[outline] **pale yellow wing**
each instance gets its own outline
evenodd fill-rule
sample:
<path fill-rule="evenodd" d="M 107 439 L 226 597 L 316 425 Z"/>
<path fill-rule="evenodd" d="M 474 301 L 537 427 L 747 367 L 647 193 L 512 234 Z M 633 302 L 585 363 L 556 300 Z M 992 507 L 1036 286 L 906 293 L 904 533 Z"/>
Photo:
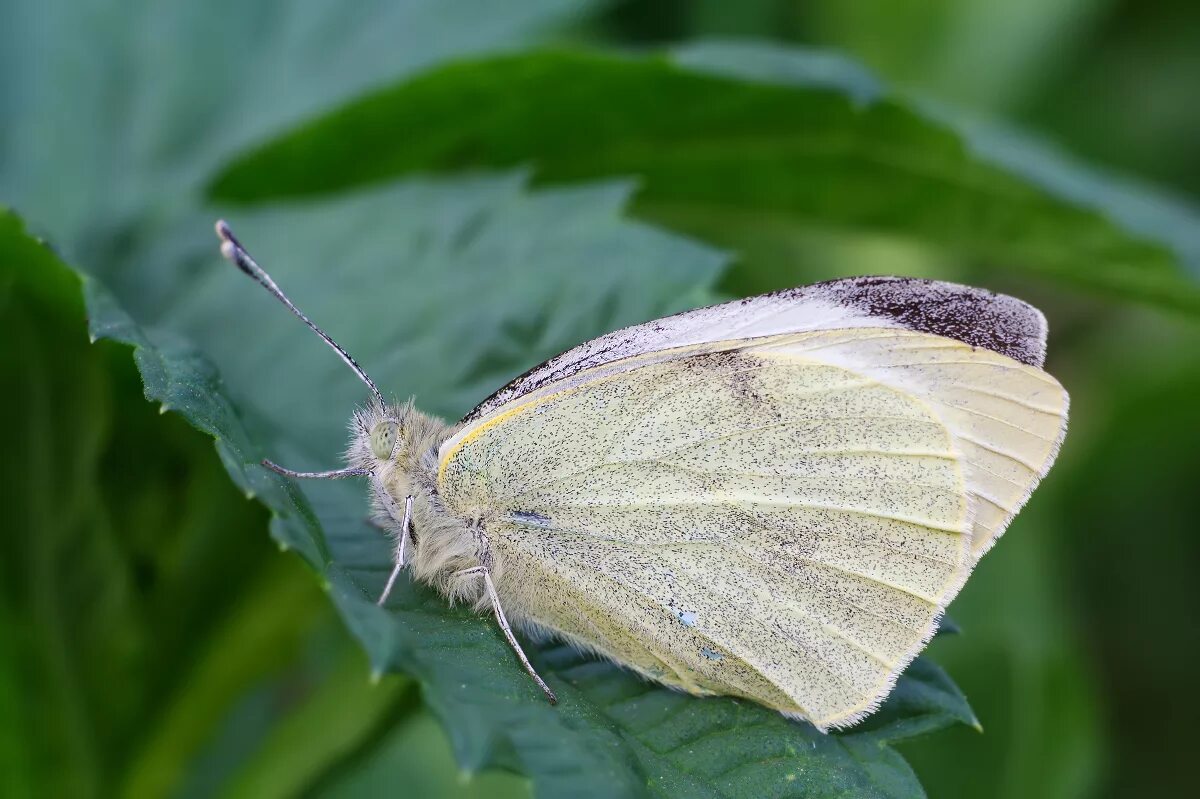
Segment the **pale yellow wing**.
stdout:
<path fill-rule="evenodd" d="M 665 683 L 693 692 L 743 695 L 825 727 L 850 725 L 874 708 L 931 634 L 942 609 L 958 590 L 982 548 L 998 533 L 1051 462 L 1065 419 L 1066 393 L 1045 373 L 1001 355 L 934 335 L 893 328 L 861 327 L 716 342 L 655 351 L 581 370 L 500 405 L 449 440 L 441 449 L 439 479 L 443 499 L 454 513 L 483 518 L 496 561 L 502 599 L 509 613 L 566 636 Z"/>
<path fill-rule="evenodd" d="M 972 552 L 976 560 L 995 542 L 1052 464 L 1067 428 L 1068 396 L 1060 384 L 1043 370 L 953 339 L 913 332 L 847 330 L 826 332 L 814 337 L 783 337 L 759 349 L 831 362 L 921 399 L 950 430 L 962 457 L 964 473 L 973 508 Z"/>

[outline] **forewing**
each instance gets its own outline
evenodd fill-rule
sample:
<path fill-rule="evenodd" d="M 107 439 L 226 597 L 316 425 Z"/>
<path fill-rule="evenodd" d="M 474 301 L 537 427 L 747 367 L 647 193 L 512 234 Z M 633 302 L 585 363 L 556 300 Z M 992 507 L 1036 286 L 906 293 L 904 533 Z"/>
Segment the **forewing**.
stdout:
<path fill-rule="evenodd" d="M 503 576 L 502 593 L 511 611 L 687 691 L 741 694 L 827 727 L 850 724 L 875 707 L 926 640 L 974 562 L 972 539 L 991 540 L 1047 467 L 1061 434 L 1066 394 L 1038 369 L 955 340 L 902 329 L 864 327 L 702 344 L 614 360 L 528 393 L 460 431 L 441 450 L 440 479 L 445 500 L 459 513 L 484 516 Z M 981 511 L 985 492 L 998 510 L 991 516 Z"/>
<path fill-rule="evenodd" d="M 487 398 L 463 420 L 468 423 L 480 420 L 510 402 L 551 385 L 563 386 L 585 371 L 616 361 L 660 351 L 799 332 L 867 327 L 900 328 L 950 338 L 1004 355 L 1026 365 L 1041 367 L 1045 356 L 1047 328 L 1043 314 L 1023 301 L 970 286 L 913 278 L 889 277 L 857 277 L 819 283 L 697 309 L 614 331 L 570 349 L 525 373 Z"/>

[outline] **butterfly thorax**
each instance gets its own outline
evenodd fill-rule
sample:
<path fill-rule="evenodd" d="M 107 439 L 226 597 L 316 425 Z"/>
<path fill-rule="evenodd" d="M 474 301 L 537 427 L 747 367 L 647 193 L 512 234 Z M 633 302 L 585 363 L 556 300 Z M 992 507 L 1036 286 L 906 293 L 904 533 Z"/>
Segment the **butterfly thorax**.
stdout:
<path fill-rule="evenodd" d="M 488 559 L 486 535 L 480 525 L 451 513 L 440 499 L 436 480 L 438 447 L 454 432 L 443 421 L 416 410 L 410 402 L 402 405 L 371 406 L 358 410 L 351 422 L 351 434 L 347 457 L 350 467 L 365 469 L 369 474 L 373 522 L 388 532 L 397 548 L 401 539 L 403 514 L 406 498 L 413 497 L 406 564 L 413 577 L 437 589 L 452 601 L 479 602 L 482 597 L 480 580 L 457 574 L 484 564 Z M 372 431 L 394 422 L 395 439 L 390 458 L 379 458 L 373 448 Z"/>

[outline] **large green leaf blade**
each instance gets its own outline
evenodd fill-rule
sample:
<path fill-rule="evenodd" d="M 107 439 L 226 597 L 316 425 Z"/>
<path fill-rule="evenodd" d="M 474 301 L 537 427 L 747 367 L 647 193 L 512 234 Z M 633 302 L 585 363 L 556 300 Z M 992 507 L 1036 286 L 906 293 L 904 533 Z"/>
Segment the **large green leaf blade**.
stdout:
<path fill-rule="evenodd" d="M 883 94 L 867 74 L 838 59 L 788 58 L 788 53 L 746 46 L 739 50 L 736 70 L 728 49 L 684 50 L 671 57 L 630 58 L 598 54 L 539 52 L 448 65 L 358 100 L 239 159 L 211 187 L 216 196 L 244 200 L 327 192 L 410 172 L 533 163 L 539 180 L 566 181 L 609 175 L 637 175 L 641 182 L 636 208 L 641 215 L 704 237 L 728 215 L 747 227 L 747 239 L 761 227 L 848 229 L 903 237 L 956 254 L 1194 313 L 1200 312 L 1200 287 L 1180 267 L 1196 248 L 1150 224 L 1116 199 L 1133 196 L 1094 177 L 1090 190 L 1065 166 L 1058 173 L 1043 164 L 1017 170 L 1018 159 L 995 140 L 963 132 L 911 102 Z M 772 284 L 785 284 L 790 264 L 773 264 Z"/>
<path fill-rule="evenodd" d="M 164 419 L 142 400 L 142 386 L 124 347 L 89 347 L 78 278 L 10 212 L 0 208 L 0 333 L 10 345 L 0 349 L 0 410 L 12 421 L 0 465 L 5 523 L 0 530 L 0 790 L 6 796 L 166 796 L 182 782 L 197 751 L 243 690 L 285 667 L 318 619 L 328 624 L 332 614 L 304 570 L 277 557 L 259 534 L 266 515 L 232 489 L 208 442 L 175 417 Z M 194 425 L 204 407 L 228 408 L 192 359 L 141 346 L 143 376 L 156 364 L 184 377 L 178 383 L 210 401 L 186 407 Z M 121 321 L 115 305 L 98 310 L 110 325 Z"/>
<path fill-rule="evenodd" d="M 281 481 L 255 464 L 265 455 L 299 468 L 329 467 L 339 456 L 342 422 L 365 391 L 317 339 L 215 255 L 215 241 L 205 224 L 203 237 L 172 234 L 154 256 L 130 266 L 132 276 L 170 264 L 193 264 L 188 287 L 160 305 L 140 308 L 138 324 L 102 291 L 91 291 L 92 329 L 136 344 L 151 400 L 165 403 L 214 436 L 236 480 L 276 512 L 275 535 L 323 571 L 335 603 L 377 669 L 411 673 L 448 732 L 460 762 L 472 771 L 496 765 L 530 775 L 542 795 L 710 795 L 714 788 L 724 795 L 921 796 L 919 784 L 889 744 L 903 736 L 973 719 L 960 693 L 934 667 L 920 667 L 903 680 L 876 727 L 833 738 L 753 704 L 726 699 L 699 700 L 644 683 L 614 665 L 591 662 L 553 643 L 530 653 L 563 700 L 556 708 L 546 704 L 513 657 L 493 623 L 405 581 L 384 610 L 373 604 L 390 567 L 388 543 L 366 523 L 363 488 L 345 481 L 296 485 Z M 411 182 L 337 200 L 228 214 L 241 237 L 304 309 L 352 351 L 384 389 L 414 390 L 424 407 L 455 418 L 492 389 L 534 362 L 602 331 L 705 302 L 725 260 L 721 253 L 621 218 L 631 187 L 614 182 L 529 193 L 519 175 Z"/>
<path fill-rule="evenodd" d="M 387 568 L 387 547 L 362 521 L 363 497 L 351 486 L 299 488 L 258 467 L 262 455 L 326 464 L 339 447 L 329 413 L 361 397 L 345 373 L 281 314 L 279 334 L 259 333 L 261 305 L 240 303 L 252 290 L 212 287 L 210 217 L 193 212 L 196 185 L 241 148 L 370 87 L 451 55 L 504 47 L 587 4 L 548 0 L 501 15 L 478 14 L 471 4 L 409 2 L 368 15 L 314 2 L 290 4 L 282 26 L 262 26 L 253 15 L 272 9 L 224 2 L 198 9 L 166 3 L 132 16 L 110 0 L 7 7 L 0 15 L 0 59 L 7 68 L 0 96 L 7 123 L 0 132 L 0 192 L 28 211 L 99 279 L 83 277 L 94 336 L 132 344 L 147 398 L 215 437 L 220 459 L 240 489 L 273 509 L 272 534 L 318 570 L 379 667 L 411 669 L 450 730 L 461 761 L 475 768 L 496 763 L 529 772 L 545 794 L 598 785 L 618 793 L 703 790 L 711 780 L 726 794 L 757 795 L 765 790 L 915 796 L 921 788 L 888 743 L 901 736 L 971 719 L 964 700 L 943 675 L 931 681 L 916 668 L 873 728 L 834 740 L 745 703 L 693 700 L 653 688 L 650 697 L 687 708 L 647 739 L 647 716 L 605 701 L 606 693 L 646 689 L 612 665 L 557 662 L 564 649 L 534 655 L 557 683 L 579 679 L 572 711 L 544 707 L 490 624 L 407 585 L 390 614 L 370 603 Z M 406 390 L 419 390 L 428 408 L 455 416 L 508 377 L 547 354 L 607 329 L 706 301 L 720 256 L 618 219 L 629 186 L 617 183 L 527 197 L 516 180 L 483 180 L 443 191 L 420 186 L 392 217 L 371 217 L 375 196 L 341 208 L 280 209 L 242 231 L 262 242 L 274 237 L 317 291 L 322 321 L 347 327 L 352 349 Z M 185 694 L 163 704 L 163 716 L 143 724 L 146 739 L 125 753 L 135 766 L 125 785 L 164 791 L 186 765 L 200 731 L 174 723 L 173 710 L 201 706 L 206 700 Z M 748 746 L 723 746 L 724 772 L 707 771 L 669 743 L 705 724 Z M 228 659 L 249 673 L 280 654 L 237 645 L 222 653 L 219 636 L 207 656 Z M 451 253 L 398 280 L 397 252 L 410 264 L 430 241 Z M 7 215 L 0 238 L 27 254 L 31 242 Z M 425 220 L 395 240 L 363 229 L 389 230 L 402 215 Z M 365 256 L 346 241 L 366 248 L 376 263 L 361 275 L 337 268 Z M 565 259 L 587 280 L 556 280 L 553 272 Z M 774 757 L 770 743 L 814 743 L 810 757 L 799 744 Z M 194 584 L 180 579 L 169 599 L 183 603 Z M 804 767 L 804 781 L 787 780 L 792 757 Z M 463 285 L 445 280 L 467 261 Z M 439 233 L 434 218 L 449 219 L 449 239 Z M 330 363 L 328 382 L 311 364 Z M 576 239 L 579 226 L 604 232 Z M 167 651 L 182 657 L 189 649 L 167 643 Z M 4 752 L 25 757 L 7 737 Z M 212 567 L 206 585 L 226 572 Z M 661 274 L 639 274 L 652 263 Z M 0 696 L 20 693 L 2 684 Z"/>
<path fill-rule="evenodd" d="M 29 220 L 54 233 L 59 244 L 72 258 L 95 270 L 104 256 L 119 259 L 129 241 L 188 203 L 199 185 L 235 154 L 341 102 L 448 58 L 515 48 L 591 9 L 592 0 L 526 0 L 496 13 L 488 0 L 362 0 L 351 7 L 328 0 L 273 0 L 251 3 L 229 0 L 142 3 L 133 8 L 123 0 L 46 0 L 0 6 L 0 200 L 20 209 Z"/>

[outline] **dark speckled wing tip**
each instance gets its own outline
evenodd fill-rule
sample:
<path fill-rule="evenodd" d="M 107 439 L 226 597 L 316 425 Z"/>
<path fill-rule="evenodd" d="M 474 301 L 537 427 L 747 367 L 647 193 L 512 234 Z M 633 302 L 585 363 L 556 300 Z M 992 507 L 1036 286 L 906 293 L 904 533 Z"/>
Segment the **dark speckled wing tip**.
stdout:
<path fill-rule="evenodd" d="M 1016 298 L 973 287 L 924 279 L 889 277 L 861 277 L 823 283 L 802 290 L 878 318 L 891 320 L 909 329 L 955 339 L 975 347 L 985 348 L 1031 366 L 1042 367 L 1045 356 L 1047 328 L 1044 316 L 1036 308 Z"/>

